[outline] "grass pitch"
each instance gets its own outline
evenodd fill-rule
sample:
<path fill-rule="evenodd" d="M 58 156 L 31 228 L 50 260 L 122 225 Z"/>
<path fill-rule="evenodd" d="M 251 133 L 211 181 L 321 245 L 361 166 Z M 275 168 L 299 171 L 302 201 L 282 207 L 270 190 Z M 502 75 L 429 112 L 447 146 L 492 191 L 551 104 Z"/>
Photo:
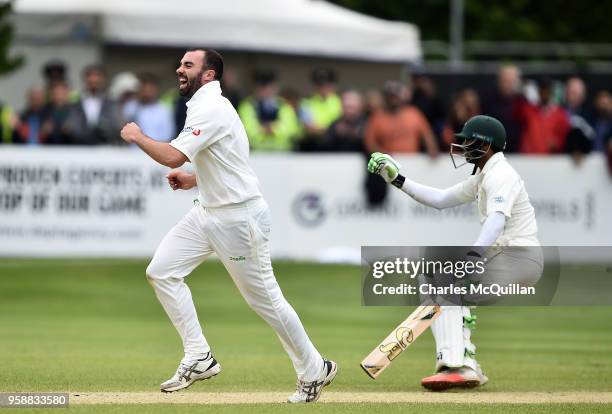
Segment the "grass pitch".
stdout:
<path fill-rule="evenodd" d="M 122 260 L 26 260 L 0 259 L 0 391 L 133 392 L 156 392 L 160 382 L 171 375 L 182 355 L 180 341 L 144 277 L 146 262 Z M 371 412 L 375 410 L 416 410 L 420 413 L 452 413 L 611 412 L 612 404 L 486 404 L 486 394 L 496 392 L 612 392 L 612 307 L 532 307 L 528 308 L 477 308 L 478 324 L 472 338 L 479 349 L 477 356 L 491 382 L 479 392 L 484 397 L 481 404 L 333 403 L 302 407 L 273 404 L 210 406 L 184 404 L 124 405 L 72 405 L 70 412 L 209 412 Z M 296 309 L 312 339 L 322 354 L 338 362 L 341 370 L 329 392 L 418 392 L 420 378 L 431 373 L 434 365 L 433 339 L 428 331 L 375 382 L 360 370 L 359 361 L 411 311 L 405 308 L 366 308 L 361 306 L 359 269 L 355 267 L 276 262 L 275 271 L 285 295 Z M 201 266 L 188 279 L 206 336 L 224 371 L 212 380 L 196 384 L 185 392 L 279 392 L 291 394 L 295 380 L 291 365 L 272 330 L 247 307 L 220 263 L 210 262 Z"/>

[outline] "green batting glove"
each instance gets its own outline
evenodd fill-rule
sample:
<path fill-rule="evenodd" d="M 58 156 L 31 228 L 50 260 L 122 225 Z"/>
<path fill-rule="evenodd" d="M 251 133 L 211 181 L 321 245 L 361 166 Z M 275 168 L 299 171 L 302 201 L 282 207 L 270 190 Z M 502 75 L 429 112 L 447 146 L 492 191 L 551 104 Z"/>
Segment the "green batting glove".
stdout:
<path fill-rule="evenodd" d="M 386 154 L 376 152 L 372 154 L 370 159 L 368 163 L 368 171 L 371 173 L 380 175 L 387 183 L 391 183 L 393 181 L 398 177 L 401 165 L 390 156 Z"/>

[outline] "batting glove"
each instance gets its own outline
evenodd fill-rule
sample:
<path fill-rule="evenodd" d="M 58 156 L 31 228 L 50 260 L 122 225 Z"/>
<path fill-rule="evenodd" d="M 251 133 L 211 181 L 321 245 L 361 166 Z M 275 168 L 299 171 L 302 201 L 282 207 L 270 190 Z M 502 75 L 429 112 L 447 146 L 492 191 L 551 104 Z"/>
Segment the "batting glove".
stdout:
<path fill-rule="evenodd" d="M 398 177 L 401 165 L 390 156 L 386 154 L 376 152 L 371 155 L 370 161 L 368 163 L 368 171 L 371 173 L 380 175 L 387 183 L 391 183 Z"/>

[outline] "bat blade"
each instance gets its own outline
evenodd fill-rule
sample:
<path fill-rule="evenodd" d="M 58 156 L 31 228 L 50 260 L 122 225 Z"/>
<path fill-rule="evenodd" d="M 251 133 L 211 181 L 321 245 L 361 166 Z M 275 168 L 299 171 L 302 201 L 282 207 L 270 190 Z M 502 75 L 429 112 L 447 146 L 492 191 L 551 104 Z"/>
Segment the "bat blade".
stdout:
<path fill-rule="evenodd" d="M 361 363 L 361 366 L 364 370 L 372 379 L 376 379 L 390 364 L 393 360 L 397 357 L 422 334 L 441 313 L 441 308 L 437 305 L 421 305 L 405 320 L 388 335 Z"/>

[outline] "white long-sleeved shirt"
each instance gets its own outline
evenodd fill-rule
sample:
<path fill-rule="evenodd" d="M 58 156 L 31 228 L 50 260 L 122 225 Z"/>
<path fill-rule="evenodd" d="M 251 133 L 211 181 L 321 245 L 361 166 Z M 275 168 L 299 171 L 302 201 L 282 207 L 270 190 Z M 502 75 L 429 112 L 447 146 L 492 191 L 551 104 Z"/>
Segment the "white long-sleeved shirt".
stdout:
<path fill-rule="evenodd" d="M 423 185 L 406 179 L 401 189 L 420 203 L 439 209 L 444 209 L 477 200 L 480 221 L 483 225 L 483 231 L 474 245 L 488 241 L 499 232 L 491 245 L 512 246 L 540 246 L 537 236 L 537 227 L 534 210 L 531 204 L 523 181 L 515 170 L 509 164 L 502 153 L 498 152 L 491 157 L 480 172 L 453 186 L 446 189 L 439 189 Z M 501 233 L 499 233 L 501 218 L 488 218 L 497 212 L 502 213 L 504 220 Z"/>

